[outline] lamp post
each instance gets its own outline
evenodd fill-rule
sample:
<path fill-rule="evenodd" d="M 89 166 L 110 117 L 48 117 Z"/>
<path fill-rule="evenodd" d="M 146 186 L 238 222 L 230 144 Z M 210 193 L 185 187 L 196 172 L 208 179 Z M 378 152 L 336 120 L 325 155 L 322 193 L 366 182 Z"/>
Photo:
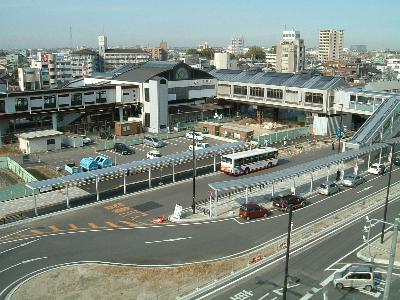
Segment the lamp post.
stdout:
<path fill-rule="evenodd" d="M 370 259 L 371 260 L 370 246 L 371 248 L 369 237 L 370 239 L 370 232 L 371 228 L 375 226 L 379 222 L 393 226 L 393 231 L 391 244 L 391 248 L 389 252 L 389 260 L 387 274 L 385 287 L 384 291 L 383 300 L 388 300 L 389 296 L 392 278 L 393 267 L 395 259 L 397 246 L 397 241 L 400 219 L 400 218 L 395 218 L 394 224 L 384 221 L 376 219 L 370 219 L 366 215 L 366 220 L 368 225 L 364 227 L 364 231 L 368 231 L 368 237 L 363 236 L 363 240 L 368 243 Z M 382 251 L 386 251 L 388 250 L 375 246 L 374 247 Z"/>
<path fill-rule="evenodd" d="M 390 156 L 390 163 L 389 170 L 387 187 L 386 191 L 386 195 L 384 211 L 383 221 L 386 222 L 387 218 L 388 201 L 390 188 L 392 171 L 394 158 L 394 145 L 391 144 L 390 147 L 391 147 Z M 381 237 L 381 244 L 383 244 L 384 239 L 385 223 L 384 223 L 382 224 Z"/>
<path fill-rule="evenodd" d="M 292 204 L 291 204 L 289 205 L 288 206 L 289 219 L 288 222 L 288 230 L 286 248 L 286 252 L 285 271 L 284 279 L 283 292 L 283 300 L 286 300 L 287 289 L 288 273 L 289 258 L 290 244 L 290 238 L 292 226 Z"/>
<path fill-rule="evenodd" d="M 195 213 L 195 182 L 196 172 L 195 151 L 195 128 L 193 125 L 192 138 L 192 160 L 193 166 L 192 179 L 192 211 L 194 215 Z"/>
<path fill-rule="evenodd" d="M 339 129 L 338 133 L 339 131 L 338 140 L 338 153 L 342 152 L 341 151 L 341 142 L 342 130 L 343 116 L 342 118 L 343 114 L 343 104 L 339 104 L 340 108 L 341 106 L 340 115 L 340 125 Z"/>

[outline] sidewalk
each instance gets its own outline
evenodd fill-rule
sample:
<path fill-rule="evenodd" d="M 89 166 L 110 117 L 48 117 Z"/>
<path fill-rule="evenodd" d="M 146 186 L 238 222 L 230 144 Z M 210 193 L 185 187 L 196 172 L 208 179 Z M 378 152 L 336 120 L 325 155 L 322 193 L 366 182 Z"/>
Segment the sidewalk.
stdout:
<path fill-rule="evenodd" d="M 380 243 L 380 238 L 377 239 L 370 244 L 370 247 L 367 245 L 357 252 L 357 257 L 362 260 L 366 262 L 372 262 L 378 264 L 382 264 L 387 265 L 389 262 L 389 257 L 391 248 L 392 238 L 392 231 L 388 231 L 385 235 L 383 244 Z M 396 253 L 394 265 L 396 266 L 400 266 L 400 243 L 398 238 L 397 242 Z M 369 250 L 370 248 L 371 259 L 369 255 Z"/>

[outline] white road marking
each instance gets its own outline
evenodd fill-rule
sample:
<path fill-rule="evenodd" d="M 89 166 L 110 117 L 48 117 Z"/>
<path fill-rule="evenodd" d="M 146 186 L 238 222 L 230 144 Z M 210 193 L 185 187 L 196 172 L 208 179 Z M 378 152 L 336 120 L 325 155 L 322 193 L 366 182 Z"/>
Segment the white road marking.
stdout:
<path fill-rule="evenodd" d="M 273 290 L 273 292 L 281 296 L 283 295 L 283 288 L 281 288 Z M 290 283 L 288 283 L 287 289 L 295 287 L 301 285 L 298 283 L 299 284 L 290 285 Z"/>
<path fill-rule="evenodd" d="M 183 240 L 192 239 L 192 237 L 183 237 L 185 238 L 181 238 L 169 239 L 164 240 L 150 241 L 144 243 L 146 244 L 159 243 L 166 242 L 170 242 Z"/>
<path fill-rule="evenodd" d="M 32 228 L 28 228 L 24 229 L 17 231 L 13 233 L 11 233 L 7 235 L 1 237 L 2 239 L 3 237 L 3 239 L 13 235 L 15 235 L 21 232 L 23 232 L 31 229 Z"/>
<path fill-rule="evenodd" d="M 372 188 L 374 186 L 370 186 L 368 187 L 367 187 L 361 190 L 356 192 L 357 193 L 361 193 L 366 191 Z"/>
<path fill-rule="evenodd" d="M 372 296 L 376 298 L 379 298 L 381 294 L 381 292 L 374 292 L 376 293 L 368 291 L 367 291 L 363 289 L 359 289 L 359 292 Z"/>
<path fill-rule="evenodd" d="M 35 239 L 37 240 L 31 240 L 33 241 L 26 242 L 15 247 L 5 250 L 1 252 L 0 253 L 1 254 L 11 251 L 18 248 L 26 246 L 39 240 L 40 239 Z"/>
<path fill-rule="evenodd" d="M 261 300 L 268 296 L 270 293 L 266 293 L 266 294 L 259 298 L 258 300 Z"/>
<path fill-rule="evenodd" d="M 21 262 L 11 266 L 7 268 L 0 271 L 0 274 L 8 270 L 18 266 L 24 264 L 39 260 L 46 259 L 49 257 L 38 257 L 40 258 L 35 258 L 27 260 L 25 260 Z"/>

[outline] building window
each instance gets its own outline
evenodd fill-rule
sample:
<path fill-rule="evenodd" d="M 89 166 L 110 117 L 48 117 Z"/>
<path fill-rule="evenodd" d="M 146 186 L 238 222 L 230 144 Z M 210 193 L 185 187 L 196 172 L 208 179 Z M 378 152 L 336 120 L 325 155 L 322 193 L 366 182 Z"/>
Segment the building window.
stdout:
<path fill-rule="evenodd" d="M 101 92 L 96 92 L 96 103 L 106 103 L 107 101 L 106 95 L 106 91 L 99 91 Z"/>
<path fill-rule="evenodd" d="M 280 99 L 284 98 L 283 97 L 283 91 L 280 89 L 267 89 L 267 98 Z"/>
<path fill-rule="evenodd" d="M 82 94 L 80 93 L 76 93 L 72 95 L 71 104 L 72 105 L 82 105 Z"/>
<path fill-rule="evenodd" d="M 47 139 L 47 145 L 55 145 L 55 139 Z"/>
<path fill-rule="evenodd" d="M 54 95 L 50 95 L 52 96 L 44 96 L 44 108 L 55 108 L 56 106 L 56 96 Z"/>
<path fill-rule="evenodd" d="M 84 95 L 93 95 L 95 93 L 93 92 L 85 92 Z"/>
<path fill-rule="evenodd" d="M 256 97 L 264 97 L 264 89 L 259 87 L 250 87 L 250 95 Z"/>
<path fill-rule="evenodd" d="M 145 88 L 145 101 L 148 102 L 150 101 L 149 92 L 149 88 Z"/>
<path fill-rule="evenodd" d="M 17 98 L 17 100 L 15 106 L 15 110 L 18 111 L 24 111 L 28 110 L 28 99 L 26 98 Z"/>
<path fill-rule="evenodd" d="M 145 127 L 150 127 L 150 113 L 145 113 L 145 117 L 144 124 L 145 122 Z"/>
<path fill-rule="evenodd" d="M 234 85 L 234 94 L 239 95 L 247 95 L 247 86 L 240 86 Z"/>
<path fill-rule="evenodd" d="M 5 113 L 5 100 L 0 100 L 0 113 Z"/>
<path fill-rule="evenodd" d="M 310 103 L 319 104 L 323 104 L 323 94 L 319 93 L 315 93 L 307 92 L 305 94 L 305 102 Z"/>

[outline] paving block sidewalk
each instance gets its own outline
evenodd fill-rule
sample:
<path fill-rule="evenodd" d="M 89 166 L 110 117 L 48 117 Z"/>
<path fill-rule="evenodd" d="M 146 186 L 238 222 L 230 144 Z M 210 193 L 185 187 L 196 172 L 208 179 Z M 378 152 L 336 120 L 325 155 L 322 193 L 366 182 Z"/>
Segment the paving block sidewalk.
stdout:
<path fill-rule="evenodd" d="M 382 245 L 380 242 L 380 238 L 377 239 L 370 244 L 370 246 L 367 245 L 357 252 L 357 257 L 362 260 L 366 262 L 371 262 L 379 264 L 389 264 L 389 258 L 392 242 L 393 231 L 390 231 L 385 234 L 384 238 L 384 242 Z M 400 267 L 400 243 L 398 238 L 397 241 L 396 246 L 395 265 Z M 369 252 L 370 250 L 371 258 Z"/>

